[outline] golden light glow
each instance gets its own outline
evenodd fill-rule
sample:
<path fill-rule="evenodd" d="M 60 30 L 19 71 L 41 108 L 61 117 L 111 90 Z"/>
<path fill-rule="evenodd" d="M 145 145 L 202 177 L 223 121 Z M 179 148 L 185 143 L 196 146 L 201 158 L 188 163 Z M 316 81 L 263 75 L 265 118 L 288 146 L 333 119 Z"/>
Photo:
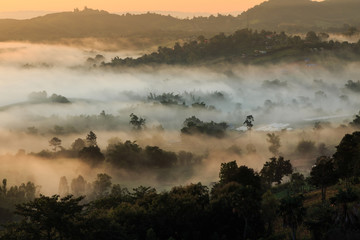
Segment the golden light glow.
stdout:
<path fill-rule="evenodd" d="M 0 2 L 0 12 L 13 11 L 71 11 L 75 8 L 83 9 L 84 5 L 89 8 L 105 10 L 111 12 L 142 11 L 168 11 L 191 12 L 203 12 L 216 13 L 240 11 L 247 10 L 247 9 L 265 1 L 263 0 L 49 0 L 5 0 Z"/>

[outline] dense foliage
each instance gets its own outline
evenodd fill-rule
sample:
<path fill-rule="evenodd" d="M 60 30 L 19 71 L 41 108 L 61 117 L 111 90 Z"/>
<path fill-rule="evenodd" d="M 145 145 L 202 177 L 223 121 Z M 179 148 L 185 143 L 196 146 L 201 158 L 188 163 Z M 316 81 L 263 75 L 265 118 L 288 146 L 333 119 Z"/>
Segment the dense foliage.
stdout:
<path fill-rule="evenodd" d="M 157 52 L 146 54 L 138 58 L 123 58 L 115 57 L 108 63 L 103 63 L 103 66 L 135 66 L 145 64 L 196 64 L 224 62 L 232 63 L 236 62 L 249 63 L 271 63 L 281 61 L 303 61 L 310 58 L 315 58 L 327 55 L 331 55 L 343 59 L 354 58 L 359 59 L 360 47 L 360 42 L 356 43 L 340 42 L 331 40 L 327 41 L 323 39 L 313 31 L 308 32 L 305 38 L 297 36 L 288 35 L 283 32 L 279 33 L 267 31 L 253 31 L 249 29 L 241 29 L 232 34 L 228 35 L 221 33 L 208 39 L 203 36 L 199 36 L 196 40 L 186 42 L 182 45 L 176 43 L 172 48 L 166 47 L 159 47 Z"/>
<path fill-rule="evenodd" d="M 38 188 L 30 182 L 9 188 L 5 178 L 0 189 L 0 217 L 2 225 L 0 232 L 0 239 L 165 239 L 297 239 L 300 235 L 301 239 L 325 239 L 343 234 L 356 239 L 360 228 L 360 215 L 358 185 L 359 180 L 358 147 L 360 143 L 359 131 L 344 136 L 332 157 L 324 156 L 318 157 L 310 172 L 310 176 L 306 180 L 301 173 L 295 172 L 290 161 L 280 156 L 272 158 L 264 164 L 260 172 L 246 166 L 238 166 L 236 161 L 221 163 L 218 182 L 208 186 L 199 183 L 173 187 L 167 191 L 157 192 L 154 188 L 142 186 L 129 190 L 121 185 L 112 183 L 112 177 L 104 173 L 99 173 L 94 181 L 89 182 L 80 175 L 68 182 L 65 176 L 61 178 L 59 184 L 59 195 L 49 196 L 39 195 Z M 148 169 L 168 169 L 197 162 L 193 154 L 185 152 L 175 153 L 166 151 L 154 146 L 141 147 L 135 142 L 111 141 L 102 158 L 114 167 L 132 170 L 141 168 Z M 81 153 L 84 149 L 98 148 L 96 134 L 90 131 L 84 140 L 76 139 L 71 150 L 55 150 L 50 154 L 55 155 L 65 151 L 77 151 Z M 283 178 L 289 174 L 289 181 Z M 56 146 L 59 141 L 53 141 Z M 88 155 L 94 157 L 96 153 Z"/>

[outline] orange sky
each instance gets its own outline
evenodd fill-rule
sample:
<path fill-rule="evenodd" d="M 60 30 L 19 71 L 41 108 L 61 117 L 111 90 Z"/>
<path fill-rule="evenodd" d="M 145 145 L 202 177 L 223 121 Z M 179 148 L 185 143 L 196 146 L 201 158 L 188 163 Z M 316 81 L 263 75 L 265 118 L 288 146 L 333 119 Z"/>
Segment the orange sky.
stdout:
<path fill-rule="evenodd" d="M 84 5 L 90 8 L 105 10 L 111 12 L 140 11 L 169 11 L 192 12 L 208 12 L 212 13 L 242 11 L 247 9 L 264 1 L 265 0 L 0 0 L 0 12 L 21 11 L 71 11 L 75 8 L 83 9 Z"/>

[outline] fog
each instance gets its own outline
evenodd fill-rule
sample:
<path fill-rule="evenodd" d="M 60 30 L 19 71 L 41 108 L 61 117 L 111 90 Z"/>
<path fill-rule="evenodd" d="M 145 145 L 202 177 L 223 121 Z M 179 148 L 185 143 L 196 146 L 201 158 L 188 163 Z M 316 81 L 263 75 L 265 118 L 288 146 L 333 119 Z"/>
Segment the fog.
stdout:
<path fill-rule="evenodd" d="M 318 147 L 324 142 L 329 154 L 333 153 L 344 134 L 355 130 L 347 126 L 359 109 L 360 91 L 347 84 L 350 79 L 356 84 L 360 75 L 358 63 L 327 62 L 326 64 L 303 62 L 261 66 L 230 65 L 193 67 L 165 66 L 132 68 L 115 70 L 89 66 L 87 59 L 101 53 L 106 62 L 116 56 L 138 56 L 139 52 L 103 52 L 62 46 L 18 43 L 0 43 L 0 69 L 2 73 L 0 80 L 0 143 L 1 165 L 0 176 L 9 179 L 10 185 L 30 180 L 41 186 L 44 193 L 55 193 L 61 175 L 71 179 L 81 174 L 89 181 L 93 181 L 98 172 L 107 172 L 113 177 L 113 181 L 131 186 L 151 184 L 163 189 L 172 184 L 183 184 L 199 181 L 209 184 L 218 180 L 220 163 L 234 160 L 260 171 L 262 166 L 272 155 L 268 150 L 269 144 L 266 139 L 266 133 L 274 131 L 280 135 L 281 145 L 279 151 L 286 159 L 290 159 L 296 168 L 305 173 L 321 152 Z M 130 173 L 122 169 L 115 170 L 107 164 L 93 168 L 76 159 L 46 159 L 25 155 L 29 153 L 51 148 L 48 142 L 54 136 L 61 138 L 63 148 L 70 148 L 75 139 L 84 138 L 91 129 L 97 134 L 99 146 L 104 152 L 111 138 L 135 141 L 141 146 L 158 146 L 167 151 L 178 152 L 184 150 L 202 156 L 202 162 L 183 175 L 182 169 L 175 169 L 171 178 L 159 178 L 164 172 L 139 171 Z M 229 126 L 226 137 L 220 139 L 207 136 L 185 136 L 180 133 L 184 120 L 194 115 L 203 122 L 227 122 Z M 32 101 L 28 94 L 46 91 L 48 97 L 54 94 L 66 97 L 71 103 L 59 103 L 48 101 Z M 133 131 L 129 123 L 131 112 L 146 119 L 146 129 L 140 132 Z M 309 156 L 296 151 L 300 141 L 313 141 L 315 149 Z M 246 133 L 243 123 L 247 115 L 253 115 L 255 120 L 253 130 Z M 314 130 L 315 122 L 320 122 L 323 127 L 319 130 Z M 255 146 L 256 152 L 247 151 L 248 144 Z M 17 156 L 18 149 L 24 149 L 26 154 Z M 163 102 L 166 97 L 176 102 Z M 56 131 L 55 126 L 61 126 L 62 132 Z M 234 145 L 242 151 L 232 151 Z M 29 132 L 33 126 L 37 133 Z M 164 130 L 157 130 L 160 124 Z M 99 115 L 103 110 L 106 115 Z"/>

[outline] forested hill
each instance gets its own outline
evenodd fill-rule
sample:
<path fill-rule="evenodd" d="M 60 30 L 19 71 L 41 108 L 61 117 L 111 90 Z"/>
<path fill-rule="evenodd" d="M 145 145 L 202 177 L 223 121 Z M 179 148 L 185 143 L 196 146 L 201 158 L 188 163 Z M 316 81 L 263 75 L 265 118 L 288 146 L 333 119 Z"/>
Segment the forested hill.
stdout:
<path fill-rule="evenodd" d="M 18 40 L 35 41 L 57 41 L 68 38 L 86 38 L 90 37 L 112 39 L 121 38 L 134 39 L 143 37 L 156 44 L 166 41 L 171 41 L 182 38 L 187 38 L 203 34 L 208 38 L 220 32 L 231 33 L 248 26 L 252 29 L 278 31 L 284 30 L 290 32 L 326 31 L 341 32 L 345 31 L 351 26 L 360 27 L 360 16 L 357 12 L 360 8 L 360 0 L 327 0 L 323 2 L 315 2 L 308 0 L 269 0 L 249 10 L 238 16 L 227 16 L 221 15 L 206 17 L 197 17 L 190 19 L 182 19 L 151 13 L 134 15 L 130 14 L 121 15 L 111 14 L 105 11 L 86 9 L 80 11 L 76 9 L 72 12 L 61 12 L 25 20 L 0 19 L 0 41 Z"/>
<path fill-rule="evenodd" d="M 263 29 L 279 31 L 296 32 L 306 32 L 310 30 L 316 31 L 337 32 L 342 31 L 349 26 L 360 26 L 360 16 L 358 12 L 360 8 L 360 1 L 356 0 L 327 0 L 319 2 L 308 0 L 269 0 L 251 9 L 239 16 L 239 19 L 243 22 L 247 21 L 250 28 L 255 29 Z"/>
<path fill-rule="evenodd" d="M 0 20 L 0 40 L 28 40 L 32 41 L 47 40 L 57 40 L 63 38 L 84 38 L 88 37 L 105 38 L 134 37 L 138 37 L 161 38 L 162 36 L 172 38 L 186 37 L 194 34 L 203 33 L 233 32 L 241 27 L 241 22 L 239 18 L 232 16 L 200 17 L 191 19 L 180 19 L 153 13 L 139 14 L 136 15 L 128 14 L 123 15 L 111 14 L 105 11 L 94 10 L 86 8 L 80 11 L 56 13 L 30 19 L 26 20 L 18 20 L 4 19 Z"/>
<path fill-rule="evenodd" d="M 221 33 L 207 40 L 204 36 L 200 36 L 195 40 L 187 42 L 182 45 L 177 42 L 172 48 L 164 47 L 159 47 L 157 51 L 150 54 L 145 54 L 138 58 L 123 58 L 116 57 L 107 63 L 102 62 L 102 66 L 110 66 L 114 67 L 127 66 L 150 65 L 166 64 L 187 65 L 193 64 L 202 65 L 211 65 L 219 63 L 234 63 L 257 64 L 282 62 L 315 61 L 320 61 L 326 58 L 333 57 L 339 60 L 356 61 L 360 61 L 360 40 L 356 43 L 341 42 L 329 40 L 329 35 L 325 33 L 317 34 L 312 31 L 308 32 L 305 38 L 285 34 L 284 32 L 278 33 L 267 31 L 255 31 L 247 29 L 241 29 L 230 35 L 226 35 Z"/>

